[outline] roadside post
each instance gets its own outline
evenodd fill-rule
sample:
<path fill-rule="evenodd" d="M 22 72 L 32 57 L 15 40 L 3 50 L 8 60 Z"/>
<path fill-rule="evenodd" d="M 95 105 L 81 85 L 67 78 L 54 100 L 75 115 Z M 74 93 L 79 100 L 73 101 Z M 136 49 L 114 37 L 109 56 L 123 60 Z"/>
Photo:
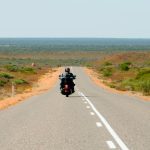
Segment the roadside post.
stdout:
<path fill-rule="evenodd" d="M 12 97 L 16 96 L 15 95 L 15 85 L 13 81 L 12 83 Z"/>

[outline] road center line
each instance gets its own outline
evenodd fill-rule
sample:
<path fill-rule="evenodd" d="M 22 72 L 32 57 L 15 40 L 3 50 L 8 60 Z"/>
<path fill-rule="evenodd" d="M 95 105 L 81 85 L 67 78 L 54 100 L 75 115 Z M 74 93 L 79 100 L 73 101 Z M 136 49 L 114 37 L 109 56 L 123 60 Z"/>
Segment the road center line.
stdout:
<path fill-rule="evenodd" d="M 102 125 L 100 122 L 96 122 L 96 124 L 98 128 L 103 126 Z"/>
<path fill-rule="evenodd" d="M 91 115 L 95 115 L 95 113 L 94 112 L 90 112 Z"/>
<path fill-rule="evenodd" d="M 112 136 L 114 139 L 118 144 L 122 150 L 130 150 L 128 148 L 120 138 L 117 134 L 112 128 L 106 120 L 98 111 L 89 99 L 81 92 L 79 92 L 79 95 L 84 97 L 85 99 L 89 104 L 93 110 L 97 115 L 101 121 L 105 126 L 108 131 Z"/>
<path fill-rule="evenodd" d="M 86 106 L 87 109 L 91 108 L 89 107 L 91 106 Z"/>
<path fill-rule="evenodd" d="M 106 141 L 106 142 L 110 149 L 116 149 L 116 148 L 115 144 L 111 141 Z"/>

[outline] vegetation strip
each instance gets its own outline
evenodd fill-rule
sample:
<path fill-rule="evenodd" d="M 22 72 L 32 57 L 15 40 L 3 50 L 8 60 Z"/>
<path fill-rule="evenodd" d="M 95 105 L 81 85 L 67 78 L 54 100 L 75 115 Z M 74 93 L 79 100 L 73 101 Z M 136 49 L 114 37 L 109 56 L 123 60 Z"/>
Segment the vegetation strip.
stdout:
<path fill-rule="evenodd" d="M 39 94 L 47 90 L 53 86 L 56 82 L 58 80 L 58 76 L 61 72 L 61 68 L 57 68 L 59 69 L 53 69 L 56 70 L 52 72 L 50 69 L 49 72 L 42 76 L 41 77 L 36 84 L 36 86 L 32 88 L 33 89 L 27 91 L 27 90 L 24 92 L 20 94 L 16 94 L 14 97 L 10 97 L 2 100 L 0 102 L 0 109 L 3 109 L 7 107 L 15 104 L 26 99 L 31 96 Z"/>
<path fill-rule="evenodd" d="M 131 94 L 143 96 L 143 98 L 146 97 L 146 99 L 150 99 L 150 53 L 146 52 L 131 52 L 129 53 L 125 53 L 113 54 L 112 56 L 108 56 L 100 60 L 88 64 L 88 69 L 85 71 L 90 73 L 92 78 L 97 78 L 97 82 L 102 82 L 98 85 L 104 85 L 108 87 L 113 91 L 119 90 L 122 94 L 125 91 L 130 91 Z M 115 89 L 117 90 L 112 90 Z"/>

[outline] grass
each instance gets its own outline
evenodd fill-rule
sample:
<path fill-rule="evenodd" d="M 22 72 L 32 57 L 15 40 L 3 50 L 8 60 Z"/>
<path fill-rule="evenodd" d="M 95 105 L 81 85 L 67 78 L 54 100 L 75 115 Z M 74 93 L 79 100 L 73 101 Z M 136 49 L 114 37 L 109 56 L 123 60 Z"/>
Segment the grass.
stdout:
<path fill-rule="evenodd" d="M 102 73 L 104 77 L 108 77 L 112 76 L 112 68 L 107 68 L 109 67 L 105 68 L 102 70 Z"/>
<path fill-rule="evenodd" d="M 0 73 L 0 78 L 4 78 L 9 79 L 15 78 L 13 76 L 7 73 Z"/>
<path fill-rule="evenodd" d="M 13 83 L 16 84 L 27 84 L 28 82 L 26 80 L 22 79 L 17 79 L 13 80 Z"/>
<path fill-rule="evenodd" d="M 3 90 L 5 91 L 3 95 L 8 95 L 5 93 L 10 93 L 12 81 L 16 82 L 17 89 L 19 93 L 23 91 L 28 88 L 31 88 L 34 83 L 37 82 L 38 78 L 43 74 L 54 67 L 67 66 L 87 66 L 97 71 L 101 78 L 103 78 L 106 84 L 112 88 L 115 88 L 121 90 L 126 90 L 137 91 L 141 92 L 145 95 L 149 95 L 149 80 L 150 56 L 150 52 L 128 52 L 117 52 L 105 53 L 104 51 L 95 51 L 56 51 L 58 52 L 52 51 L 38 51 L 38 53 L 35 51 L 32 52 L 28 51 L 23 53 L 21 52 L 13 52 L 9 53 L 4 51 L 2 54 L 0 51 L 0 96 Z M 34 62 L 36 66 L 32 68 L 31 64 Z"/>
<path fill-rule="evenodd" d="M 123 71 L 128 71 L 130 68 L 131 62 L 125 62 L 120 64 L 119 63 L 119 68 Z"/>
<path fill-rule="evenodd" d="M 108 56 L 101 60 L 99 60 L 90 64 L 94 70 L 96 70 L 101 78 L 103 78 L 106 84 L 112 88 L 115 88 L 119 90 L 126 91 L 133 91 L 142 92 L 144 96 L 145 95 L 150 95 L 150 64 L 149 62 L 150 58 L 150 54 L 148 51 L 147 53 L 143 52 L 129 52 L 131 53 L 127 53 L 113 54 L 112 56 Z"/>
<path fill-rule="evenodd" d="M 42 75 L 50 71 L 51 69 L 53 72 L 53 68 L 49 66 L 45 66 L 42 64 L 40 64 L 40 63 L 33 67 L 27 61 L 26 64 L 18 63 L 16 63 L 16 59 L 15 61 L 11 61 L 11 63 L 9 63 L 7 62 L 0 66 L 0 99 L 2 99 L 6 97 L 10 97 L 11 95 L 11 91 L 12 83 L 14 83 L 15 87 L 15 92 L 16 94 L 21 93 L 28 89 L 31 89 L 41 76 Z"/>
<path fill-rule="evenodd" d="M 19 72 L 32 74 L 36 73 L 36 70 L 34 68 L 30 67 L 22 67 L 18 70 L 21 71 Z"/>
<path fill-rule="evenodd" d="M 4 86 L 6 83 L 6 81 L 2 80 L 0 80 L 0 87 Z"/>
<path fill-rule="evenodd" d="M 142 81 L 140 85 L 140 89 L 143 91 L 144 95 L 150 95 L 150 80 L 144 80 L 146 81 Z"/>
<path fill-rule="evenodd" d="M 91 61 L 95 61 L 101 58 L 105 55 L 107 55 L 102 52 L 94 51 L 87 51 L 89 52 L 83 51 L 48 51 L 50 50 L 44 51 L 40 50 L 39 49 L 38 54 L 36 50 L 29 50 L 25 51 L 25 50 L 21 51 L 13 50 L 11 46 L 10 51 L 0 50 L 0 74 L 4 77 L 0 77 L 0 99 L 1 99 L 6 96 L 6 97 L 11 95 L 11 90 L 12 82 L 14 82 L 15 83 L 16 93 L 21 93 L 25 91 L 25 90 L 29 88 L 31 89 L 34 84 L 35 86 L 35 84 L 40 77 L 42 75 L 49 71 L 50 69 L 53 70 L 53 67 L 70 66 L 84 66 L 84 65 L 89 63 L 89 65 Z M 36 66 L 32 68 L 31 64 L 34 62 Z"/>
<path fill-rule="evenodd" d="M 5 67 L 8 71 L 12 72 L 16 72 L 19 71 L 19 67 L 16 65 L 6 65 Z"/>

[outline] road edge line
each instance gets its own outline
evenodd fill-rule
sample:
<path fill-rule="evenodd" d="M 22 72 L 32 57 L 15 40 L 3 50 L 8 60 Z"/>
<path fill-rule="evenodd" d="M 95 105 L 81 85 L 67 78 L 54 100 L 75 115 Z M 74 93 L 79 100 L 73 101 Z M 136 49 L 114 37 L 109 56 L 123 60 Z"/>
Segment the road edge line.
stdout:
<path fill-rule="evenodd" d="M 97 115 L 102 122 L 105 126 L 108 131 L 112 136 L 114 139 L 118 144 L 122 150 L 130 150 L 128 148 L 117 134 L 112 128 L 106 120 L 98 111 L 89 99 L 81 92 L 78 93 L 81 97 L 82 95 L 89 104 L 93 110 Z"/>

